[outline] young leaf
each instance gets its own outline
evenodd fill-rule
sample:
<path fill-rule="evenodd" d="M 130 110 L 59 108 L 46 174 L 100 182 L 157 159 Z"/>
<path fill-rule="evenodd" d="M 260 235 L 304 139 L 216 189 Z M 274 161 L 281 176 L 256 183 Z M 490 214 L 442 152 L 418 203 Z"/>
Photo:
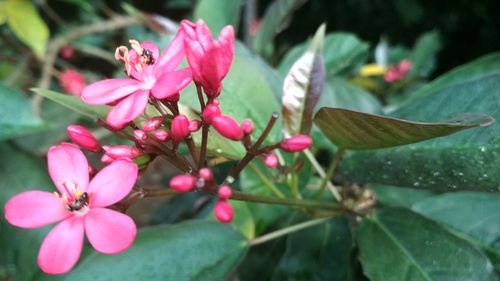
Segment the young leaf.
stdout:
<path fill-rule="evenodd" d="M 373 149 L 398 146 L 417 142 L 425 140 L 448 135 L 466 129 L 476 127 L 485 127 L 493 124 L 495 120 L 489 116 L 477 115 L 463 115 L 447 122 L 431 123 L 416 122 L 370 114 L 337 108 L 322 108 L 316 115 L 314 119 L 316 124 L 327 137 L 336 145 L 343 148 L 352 149 Z"/>
<path fill-rule="evenodd" d="M 127 250 L 117 255 L 105 255 L 96 252 L 85 259 L 72 271 L 66 276 L 65 280 L 174 280 L 178 281 L 189 280 L 201 280 L 212 281 L 224 280 L 246 253 L 248 248 L 247 240 L 229 226 L 210 221 L 190 221 L 175 225 L 163 225 L 140 230 L 133 245 Z"/>
<path fill-rule="evenodd" d="M 2 105 L 2 109 L 0 112 L 0 140 L 21 136 L 45 130 L 49 128 L 49 126 L 31 112 L 31 105 L 28 98 L 21 93 L 11 88 L 9 88 L 0 84 L 0 104 Z"/>
<path fill-rule="evenodd" d="M 357 234 L 357 239 L 360 251 L 360 259 L 365 273 L 372 281 L 432 281 L 436 280 L 471 281 L 494 281 L 498 279 L 493 266 L 483 253 L 474 246 L 452 234 L 441 226 L 419 215 L 404 209 L 386 209 L 363 221 Z"/>
<path fill-rule="evenodd" d="M 197 4 L 194 11 L 194 20 L 203 19 L 209 27 L 214 33 L 215 37 L 225 25 L 232 25 L 237 32 L 237 27 L 239 22 L 241 6 L 241 0 L 200 0 Z"/>
<path fill-rule="evenodd" d="M 41 18 L 31 0 L 8 0 L 2 5 L 4 15 L 6 16 L 8 25 L 22 42 L 29 46 L 39 58 L 42 58 L 45 53 L 46 48 L 49 37 L 49 30 L 47 26 Z"/>
<path fill-rule="evenodd" d="M 325 70 L 323 60 L 323 50 L 325 26 L 323 23 L 318 29 L 310 47 L 301 58 L 297 60 L 290 70 L 284 81 L 282 103 L 282 108 L 283 122 L 282 129 L 285 135 L 309 134 L 312 126 L 312 118 L 313 110 L 318 101 L 323 90 L 325 74 Z"/>
<path fill-rule="evenodd" d="M 258 53 L 262 53 L 265 48 L 274 38 L 274 37 L 282 28 L 283 23 L 287 21 L 291 16 L 293 12 L 306 2 L 306 0 L 275 0 L 266 10 L 264 15 L 261 21 L 259 28 L 255 37 L 252 44 L 254 51 Z"/>

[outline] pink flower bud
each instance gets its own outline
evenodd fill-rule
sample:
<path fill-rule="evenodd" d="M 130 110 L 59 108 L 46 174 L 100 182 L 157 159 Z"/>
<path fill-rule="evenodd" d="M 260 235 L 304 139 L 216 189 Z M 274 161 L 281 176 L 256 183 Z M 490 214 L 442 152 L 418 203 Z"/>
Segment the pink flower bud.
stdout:
<path fill-rule="evenodd" d="M 225 201 L 220 201 L 215 204 L 214 209 L 214 215 L 217 220 L 221 223 L 224 224 L 229 223 L 233 220 L 234 214 L 234 213 L 233 209 L 231 205 Z"/>
<path fill-rule="evenodd" d="M 222 116 L 217 116 L 212 119 L 212 125 L 218 133 L 227 138 L 233 140 L 238 141 L 242 139 L 244 137 L 243 132 L 238 124 L 232 117 L 224 115 L 220 115 Z"/>
<path fill-rule="evenodd" d="M 245 135 L 249 135 L 253 132 L 254 126 L 254 124 L 252 120 L 246 119 L 242 121 L 241 128 L 243 132 Z"/>
<path fill-rule="evenodd" d="M 145 144 L 148 137 L 146 133 L 142 130 L 134 130 L 134 136 L 135 140 L 141 144 Z"/>
<path fill-rule="evenodd" d="M 221 111 L 218 105 L 212 103 L 212 104 L 207 105 L 202 114 L 203 120 L 205 122 L 209 124 L 212 122 L 213 118 L 221 115 Z"/>
<path fill-rule="evenodd" d="M 201 122 L 197 120 L 194 120 L 189 123 L 188 131 L 189 130 L 191 132 L 195 132 L 199 130 L 201 126 Z"/>
<path fill-rule="evenodd" d="M 264 162 L 267 167 L 271 169 L 273 169 L 277 167 L 278 163 L 278 157 L 274 154 L 270 153 L 272 154 L 267 154 L 264 158 Z"/>
<path fill-rule="evenodd" d="M 59 83 L 65 92 L 71 94 L 78 96 L 80 96 L 83 90 L 86 86 L 85 77 L 80 73 L 74 70 L 65 70 L 60 74 L 59 79 Z"/>
<path fill-rule="evenodd" d="M 173 120 L 171 126 L 171 136 L 174 141 L 177 142 L 181 141 L 187 137 L 190 133 L 189 128 L 189 124 L 190 124 L 189 120 L 186 116 L 182 115 L 177 115 Z"/>
<path fill-rule="evenodd" d="M 67 133 L 70 139 L 76 144 L 82 148 L 94 152 L 99 152 L 101 149 L 101 145 L 96 139 L 85 127 L 78 125 L 71 125 L 67 127 Z"/>
<path fill-rule="evenodd" d="M 159 141 L 160 141 L 164 142 L 169 140 L 170 138 L 170 133 L 167 131 L 162 129 L 158 129 L 153 132 L 154 137 Z"/>
<path fill-rule="evenodd" d="M 201 178 L 206 182 L 209 182 L 213 181 L 213 175 L 212 171 L 208 168 L 203 168 L 199 170 L 198 175 Z"/>
<path fill-rule="evenodd" d="M 148 132 L 154 131 L 154 130 L 158 129 L 163 122 L 164 122 L 164 118 L 162 117 L 155 117 L 146 121 L 144 125 L 143 126 L 143 131 Z"/>
<path fill-rule="evenodd" d="M 115 159 L 112 158 L 106 154 L 104 154 L 100 157 L 102 158 L 100 159 L 103 164 L 108 164 L 112 163 Z"/>
<path fill-rule="evenodd" d="M 218 190 L 218 198 L 223 201 L 225 201 L 229 199 L 232 195 L 232 189 L 227 185 L 222 185 Z"/>
<path fill-rule="evenodd" d="M 290 138 L 283 140 L 280 144 L 280 148 L 285 151 L 288 152 L 298 152 L 304 150 L 308 148 L 312 145 L 312 138 L 306 135 L 297 135 Z"/>
<path fill-rule="evenodd" d="M 412 64 L 410 60 L 405 59 L 405 60 L 400 61 L 399 66 L 398 64 L 399 70 L 400 72 L 405 75 L 411 68 L 412 66 Z"/>
<path fill-rule="evenodd" d="M 68 46 L 64 47 L 63 47 L 60 52 L 61 57 L 67 60 L 73 58 L 75 52 L 73 48 Z"/>
<path fill-rule="evenodd" d="M 103 146 L 103 148 L 106 152 L 104 153 L 115 160 L 123 159 L 128 160 L 132 160 L 142 155 L 142 151 L 136 147 L 127 146 L 123 145 L 120 145 L 116 146 Z"/>
<path fill-rule="evenodd" d="M 196 179 L 194 176 L 186 175 L 177 175 L 170 180 L 170 188 L 178 192 L 188 192 L 192 190 L 196 187 Z"/>

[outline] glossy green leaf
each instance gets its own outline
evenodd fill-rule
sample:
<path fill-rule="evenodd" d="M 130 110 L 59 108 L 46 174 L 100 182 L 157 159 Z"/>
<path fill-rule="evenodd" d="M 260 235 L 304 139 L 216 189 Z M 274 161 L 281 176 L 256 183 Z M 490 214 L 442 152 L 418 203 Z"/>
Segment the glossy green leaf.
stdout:
<path fill-rule="evenodd" d="M 347 279 L 347 272 L 349 267 L 351 246 L 352 244 L 351 235 L 347 221 L 343 218 L 338 218 L 323 224 L 296 232 L 287 236 L 286 249 L 277 266 L 271 280 L 307 281 L 314 280 L 342 281 Z"/>
<path fill-rule="evenodd" d="M 14 227 L 8 224 L 4 218 L 4 205 L 13 196 L 21 192 L 31 190 L 35 190 L 55 191 L 54 185 L 50 179 L 45 164 L 37 159 L 20 151 L 15 147 L 4 142 L 0 144 L 0 179 L 0 218 L 0 272 L 5 272 L 14 280 L 31 280 L 35 274 L 39 271 L 36 261 L 37 253 L 42 240 L 48 231 L 48 227 L 37 229 L 22 229 Z"/>
<path fill-rule="evenodd" d="M 318 29 L 309 49 L 296 61 L 286 76 L 284 81 L 282 103 L 282 129 L 285 135 L 309 134 L 312 126 L 312 122 L 313 110 L 318 102 L 323 89 L 325 74 L 325 67 L 323 61 L 323 48 L 325 25 L 323 24 Z"/>
<path fill-rule="evenodd" d="M 4 13 L 7 19 L 7 22 L 9 26 L 20 40 L 25 44 L 30 47 L 39 58 L 42 58 L 45 53 L 49 36 L 49 29 L 38 13 L 32 1 L 28 0 L 7 0 L 3 5 Z"/>
<path fill-rule="evenodd" d="M 331 107 L 348 109 L 367 113 L 378 114 L 382 113 L 382 106 L 375 96 L 363 89 L 350 84 L 342 78 L 331 78 L 326 81 L 323 93 L 321 96 L 317 107 Z"/>
<path fill-rule="evenodd" d="M 324 60 L 327 76 L 328 79 L 334 76 L 344 76 L 355 73 L 361 65 L 365 62 L 368 56 L 369 49 L 369 45 L 363 42 L 353 34 L 345 33 L 330 33 L 325 37 L 324 52 Z M 295 61 L 302 55 L 309 45 L 309 42 L 305 42 L 291 49 L 285 56 L 278 68 L 280 73 L 286 74 Z"/>
<path fill-rule="evenodd" d="M 399 207 L 410 208 L 416 203 L 430 197 L 438 195 L 439 193 L 427 190 L 408 188 L 397 187 L 377 184 L 372 184 L 368 187 L 375 193 L 377 204 L 389 207 Z"/>
<path fill-rule="evenodd" d="M 273 41 L 274 37 L 278 34 L 279 31 L 283 29 L 282 25 L 292 16 L 293 12 L 306 2 L 306 0 L 274 0 L 269 6 L 266 10 L 261 20 L 259 28 L 256 35 L 253 39 L 252 45 L 254 50 L 258 53 L 262 53 L 268 44 Z"/>
<path fill-rule="evenodd" d="M 386 209 L 363 221 L 357 234 L 357 238 L 360 251 L 360 259 L 365 273 L 372 281 L 418 281 L 438 281 L 489 281 L 499 280 L 492 264 L 481 251 L 470 243 L 452 234 L 438 224 L 405 209 Z"/>
<path fill-rule="evenodd" d="M 467 130 L 454 135 L 401 147 L 367 152 L 359 152 L 345 158 L 341 166 L 343 174 L 353 180 L 444 191 L 469 190 L 499 191 L 500 173 L 500 124 L 496 123 L 487 128 Z M 489 115 L 500 121 L 500 79 L 500 54 L 492 54 L 460 67 L 440 77 L 411 95 L 412 97 L 390 115 L 394 117 L 419 121 L 434 121 L 445 120 L 461 112 L 465 112 Z"/>
<path fill-rule="evenodd" d="M 40 95 L 64 106 L 74 111 L 78 112 L 87 116 L 91 118 L 105 118 L 110 109 L 110 108 L 105 106 L 91 105 L 86 104 L 79 98 L 74 96 L 56 92 L 54 91 L 43 89 L 35 88 L 31 90 Z"/>
<path fill-rule="evenodd" d="M 194 20 L 203 19 L 212 31 L 214 36 L 218 34 L 225 25 L 232 25 L 235 29 L 236 33 L 240 16 L 241 5 L 242 6 L 241 0 L 198 0 L 197 4 L 194 11 Z"/>
<path fill-rule="evenodd" d="M 13 89 L 0 84 L 0 104 L 2 105 L 2 109 L 0 112 L 0 140 L 21 136 L 47 130 L 49 126 L 32 113 L 30 100 L 23 94 Z"/>
<path fill-rule="evenodd" d="M 146 280 L 174 280 L 178 281 L 189 280 L 217 281 L 225 279 L 246 253 L 248 244 L 244 237 L 229 226 L 210 221 L 191 221 L 171 226 L 164 225 L 142 229 L 138 234 L 134 243 L 128 250 L 116 255 L 106 255 L 95 253 L 89 256 L 84 260 L 72 271 L 68 274 L 65 280 L 121 280 L 125 281 Z"/>
<path fill-rule="evenodd" d="M 328 138 L 336 145 L 343 148 L 352 149 L 373 149 L 397 146 L 413 143 L 425 140 L 448 135 L 468 128 L 489 126 L 494 123 L 494 119 L 488 116 L 476 115 L 465 115 L 454 118 L 449 122 L 429 123 L 416 122 L 370 114 L 337 108 L 323 108 L 315 115 L 314 122 Z"/>
<path fill-rule="evenodd" d="M 466 192 L 462 193 L 452 193 L 428 198 L 418 202 L 413 205 L 412 209 L 426 217 L 451 228 L 460 236 L 480 246 L 495 264 L 498 270 L 500 266 L 500 195 L 484 193 L 479 193 Z"/>
<path fill-rule="evenodd" d="M 419 37 L 414 46 L 409 58 L 412 64 L 412 67 L 408 75 L 409 78 L 416 76 L 427 77 L 434 69 L 436 65 L 435 61 L 437 52 L 441 49 L 441 42 L 439 34 L 437 31 L 432 31 L 426 33 Z"/>

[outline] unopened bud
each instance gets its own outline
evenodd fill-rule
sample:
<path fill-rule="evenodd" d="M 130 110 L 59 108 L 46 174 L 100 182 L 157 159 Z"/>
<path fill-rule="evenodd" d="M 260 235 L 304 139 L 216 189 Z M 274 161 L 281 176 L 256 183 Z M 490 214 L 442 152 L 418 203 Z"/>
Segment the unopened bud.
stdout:
<path fill-rule="evenodd" d="M 251 135 L 254 129 L 254 124 L 252 120 L 246 119 L 242 121 L 241 128 L 243 132 L 246 135 Z"/>
<path fill-rule="evenodd" d="M 198 175 L 198 176 L 204 180 L 204 181 L 209 182 L 213 181 L 213 175 L 212 171 L 208 168 L 203 168 L 199 170 Z"/>
<path fill-rule="evenodd" d="M 221 115 L 221 111 L 218 105 L 212 103 L 212 104 L 207 105 L 202 114 L 203 121 L 209 124 L 212 122 L 213 118 Z"/>
<path fill-rule="evenodd" d="M 186 116 L 182 115 L 177 115 L 173 120 L 171 126 L 171 136 L 174 141 L 177 142 L 184 140 L 190 133 L 189 128 L 189 124 L 190 124 L 189 120 Z"/>
<path fill-rule="evenodd" d="M 145 144 L 148 137 L 146 133 L 142 130 L 134 130 L 134 136 L 135 140 L 141 144 Z"/>
<path fill-rule="evenodd" d="M 123 145 L 119 145 L 117 146 L 103 146 L 103 148 L 106 152 L 105 154 L 114 159 L 115 160 L 124 159 L 128 160 L 132 160 L 142 155 L 142 151 L 136 147 L 127 146 Z"/>
<path fill-rule="evenodd" d="M 199 130 L 201 126 L 201 122 L 197 120 L 194 120 L 189 123 L 188 131 L 189 130 L 191 132 L 195 132 Z"/>
<path fill-rule="evenodd" d="M 167 131 L 162 129 L 158 129 L 153 132 L 154 137 L 159 141 L 160 141 L 164 142 L 169 140 L 170 138 L 170 133 Z"/>
<path fill-rule="evenodd" d="M 70 139 L 76 144 L 82 148 L 93 152 L 98 152 L 102 149 L 100 144 L 96 139 L 85 127 L 78 125 L 71 125 L 67 127 L 67 133 Z"/>
<path fill-rule="evenodd" d="M 278 157 L 274 154 L 270 153 L 272 154 L 267 154 L 264 159 L 264 162 L 267 167 L 271 169 L 273 169 L 277 167 L 278 163 Z"/>
<path fill-rule="evenodd" d="M 227 201 L 232 195 L 232 189 L 227 185 L 222 185 L 218 190 L 218 198 L 223 201 Z"/>
<path fill-rule="evenodd" d="M 297 152 L 302 151 L 308 148 L 312 145 L 312 140 L 310 136 L 304 135 L 297 135 L 290 138 L 283 140 L 280 144 L 280 148 L 285 151 L 288 152 Z"/>
<path fill-rule="evenodd" d="M 60 52 L 61 57 L 68 60 L 69 59 L 73 58 L 75 52 L 73 48 L 68 46 L 66 46 L 62 48 Z"/>
<path fill-rule="evenodd" d="M 233 220 L 234 214 L 233 208 L 232 207 L 228 202 L 224 201 L 220 201 L 215 204 L 214 209 L 214 215 L 217 220 L 221 223 L 224 224 L 229 223 Z"/>
<path fill-rule="evenodd" d="M 100 159 L 103 164 L 108 164 L 112 163 L 115 159 L 112 158 L 106 154 L 103 154 L 101 158 L 102 159 Z"/>
<path fill-rule="evenodd" d="M 155 117 L 146 121 L 143 126 L 143 131 L 148 132 L 154 131 L 155 130 L 160 127 L 163 122 L 164 122 L 164 118 L 162 117 Z"/>
<path fill-rule="evenodd" d="M 188 192 L 193 190 L 196 186 L 196 179 L 194 176 L 186 175 L 180 175 L 173 177 L 170 181 L 170 188 L 178 192 Z"/>
<path fill-rule="evenodd" d="M 222 115 L 216 117 L 212 119 L 212 125 L 218 133 L 227 138 L 233 140 L 237 141 L 241 140 L 244 136 L 243 132 L 240 127 L 238 123 L 231 117 L 226 115 Z"/>

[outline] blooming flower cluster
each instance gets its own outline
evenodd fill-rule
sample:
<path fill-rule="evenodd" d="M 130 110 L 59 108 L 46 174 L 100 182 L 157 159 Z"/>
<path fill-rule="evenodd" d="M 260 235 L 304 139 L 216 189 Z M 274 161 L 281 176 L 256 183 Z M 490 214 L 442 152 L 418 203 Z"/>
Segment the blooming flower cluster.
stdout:
<path fill-rule="evenodd" d="M 66 272 L 74 266 L 80 254 L 85 233 L 90 243 L 97 251 L 108 254 L 116 253 L 127 249 L 133 242 L 136 232 L 135 224 L 129 216 L 106 207 L 135 200 L 131 192 L 136 183 L 139 173 L 145 173 L 149 163 L 157 157 L 165 159 L 182 172 L 170 180 L 170 189 L 180 193 L 198 191 L 217 195 L 217 201 L 214 206 L 214 216 L 221 224 L 233 221 L 234 212 L 229 202 L 237 193 L 230 185 L 246 165 L 256 157 L 262 159 L 268 168 L 276 168 L 279 164 L 278 156 L 272 151 L 297 152 L 306 149 L 312 144 L 311 137 L 304 135 L 293 136 L 273 144 L 264 144 L 278 116 L 274 113 L 259 137 L 253 140 L 254 124 L 251 120 L 238 121 L 221 111 L 219 97 L 223 87 L 222 82 L 229 70 L 234 56 L 234 29 L 230 26 L 224 27 L 216 41 L 204 21 L 200 20 L 195 23 L 184 21 L 171 43 L 161 54 L 159 48 L 151 42 L 130 41 L 130 49 L 124 46 L 117 47 L 115 54 L 116 59 L 123 62 L 127 77 L 101 80 L 85 87 L 81 95 L 82 100 L 89 104 L 112 106 L 105 121 L 98 121 L 100 125 L 133 143 L 132 145 L 103 146 L 84 126 L 74 125 L 67 127 L 68 136 L 77 146 L 91 153 L 100 153 L 100 160 L 105 167 L 98 172 L 87 161 L 84 154 L 74 144 L 64 143 L 50 149 L 48 153 L 49 172 L 59 192 L 55 194 L 39 191 L 29 191 L 15 196 L 6 204 L 5 211 L 8 222 L 18 227 L 33 228 L 61 221 L 46 237 L 39 252 L 38 263 L 44 272 L 58 274 Z M 214 130 L 222 137 L 232 141 L 240 141 L 246 150 L 246 154 L 235 166 L 221 183 L 217 183 L 207 160 L 207 147 L 210 130 Z M 200 107 L 198 115 L 187 116 L 180 111 L 179 94 L 191 82 L 195 83 Z M 191 157 L 182 156 L 178 149 L 182 145 L 187 145 Z M 201 141 L 198 149 L 192 135 L 197 133 Z M 148 192 L 136 186 L 137 195 L 143 196 Z M 184 59 L 188 60 L 188 67 L 178 68 Z"/>

